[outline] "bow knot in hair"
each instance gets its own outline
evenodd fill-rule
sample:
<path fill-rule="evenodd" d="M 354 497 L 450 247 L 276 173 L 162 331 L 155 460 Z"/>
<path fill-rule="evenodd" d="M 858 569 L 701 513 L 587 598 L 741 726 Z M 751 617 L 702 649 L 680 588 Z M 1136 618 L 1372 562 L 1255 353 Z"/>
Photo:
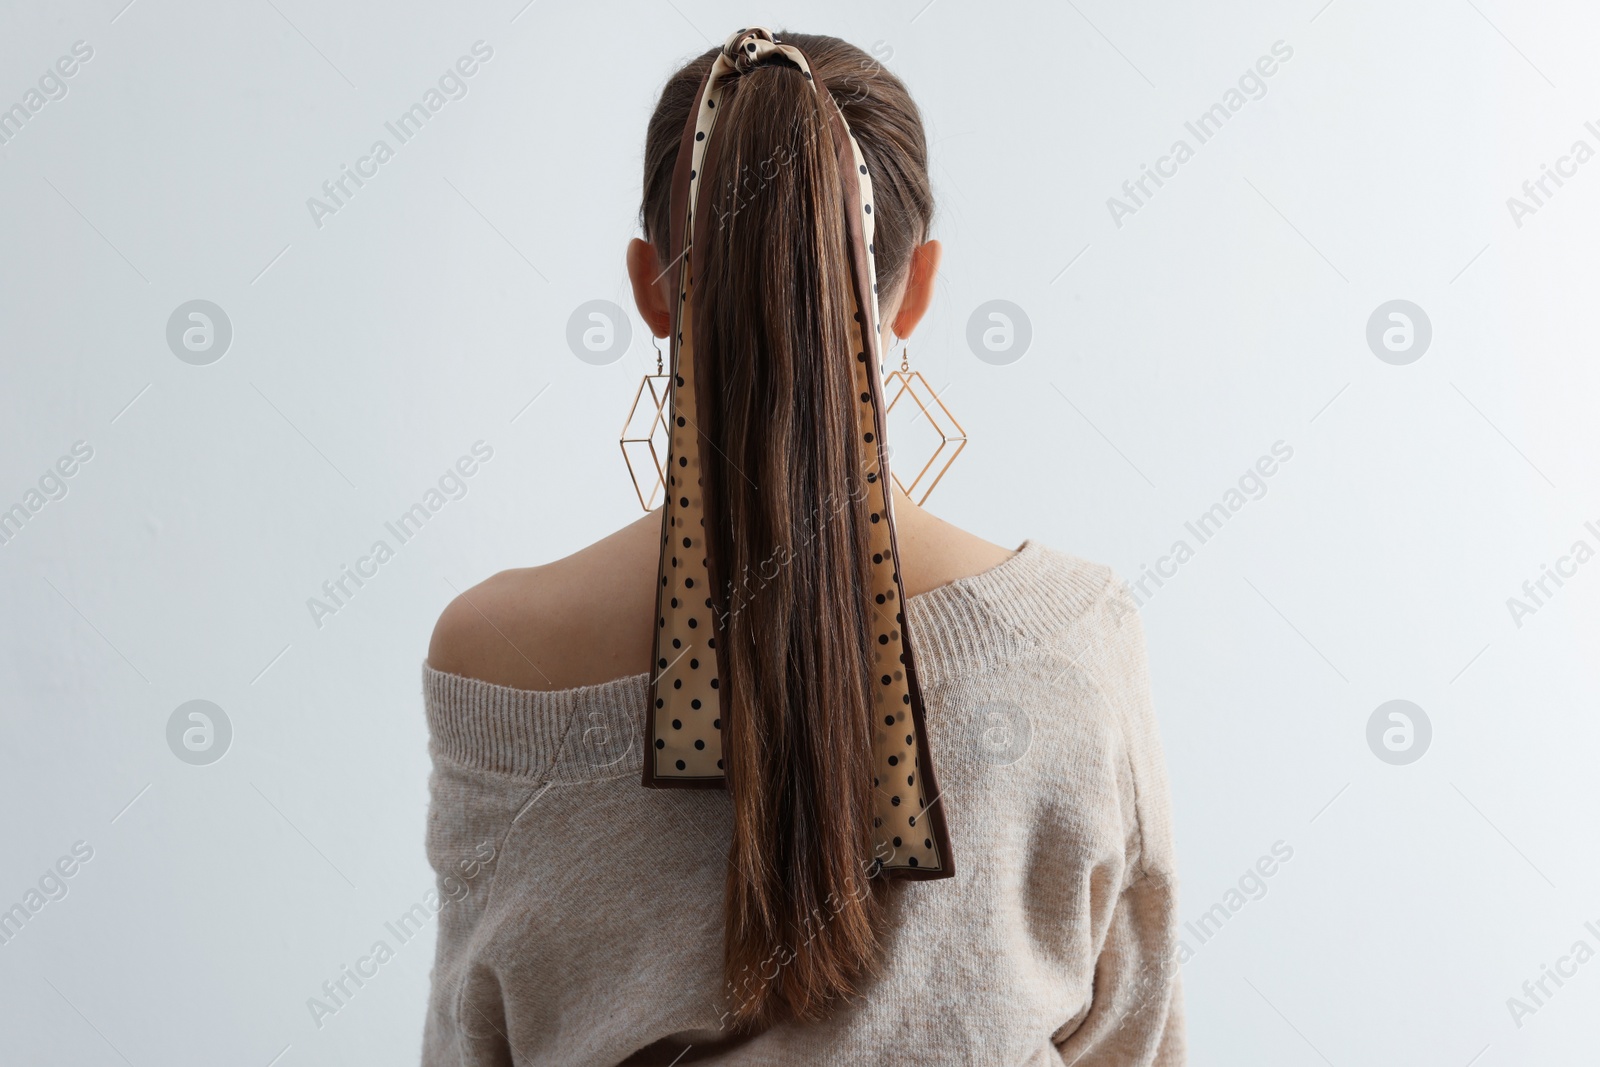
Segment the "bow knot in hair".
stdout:
<path fill-rule="evenodd" d="M 723 54 L 732 64 L 737 73 L 744 74 L 759 65 L 778 52 L 778 45 L 771 31 L 763 27 L 755 27 L 737 31 L 727 39 L 723 47 Z"/>

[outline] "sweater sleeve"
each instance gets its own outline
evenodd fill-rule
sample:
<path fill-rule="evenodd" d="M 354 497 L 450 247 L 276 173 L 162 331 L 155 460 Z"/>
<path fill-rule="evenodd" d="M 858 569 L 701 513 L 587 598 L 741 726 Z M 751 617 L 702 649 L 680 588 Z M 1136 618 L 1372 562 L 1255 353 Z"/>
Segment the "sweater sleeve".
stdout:
<path fill-rule="evenodd" d="M 1087 1012 L 1058 1046 L 1065 1064 L 1086 1067 L 1177 1067 L 1185 1062 L 1175 866 L 1167 777 L 1153 708 L 1142 622 L 1124 585 L 1113 577 L 1089 614 L 1080 664 L 1092 674 L 1117 723 L 1126 761 L 1122 823 L 1129 829 L 1125 879 L 1106 926 L 1095 968 L 1092 996 Z"/>
<path fill-rule="evenodd" d="M 438 914 L 437 940 L 421 1062 L 425 1065 L 509 1065 L 512 1061 L 497 976 L 478 962 L 483 949 L 476 935 L 492 889 L 500 852 L 517 803 L 517 788 L 471 772 L 436 751 L 430 783 L 431 797 L 427 838 L 428 857 L 435 871 L 439 897 L 445 902 Z"/>
<path fill-rule="evenodd" d="M 1063 1063 L 1072 1067 L 1179 1067 L 1185 1060 L 1181 981 L 1173 943 L 1175 904 L 1171 883 L 1159 875 L 1144 875 L 1120 894 L 1095 971 L 1090 1011 L 1059 1048 Z"/>

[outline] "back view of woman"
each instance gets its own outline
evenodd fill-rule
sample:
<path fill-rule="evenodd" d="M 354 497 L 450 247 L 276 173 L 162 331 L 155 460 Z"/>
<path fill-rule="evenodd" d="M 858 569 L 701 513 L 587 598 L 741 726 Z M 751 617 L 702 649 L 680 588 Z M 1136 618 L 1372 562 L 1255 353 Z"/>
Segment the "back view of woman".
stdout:
<path fill-rule="evenodd" d="M 902 84 L 864 52 L 834 38 L 746 29 L 686 66 L 667 83 L 647 133 L 643 206 L 644 238 L 629 246 L 628 265 L 641 316 L 672 348 L 671 443 L 664 508 L 563 561 L 497 575 L 459 597 L 439 619 L 423 675 L 434 762 L 428 848 L 444 901 L 423 1054 L 427 1065 L 806 1064 L 1182 1064 L 1171 820 L 1137 614 L 1108 569 L 1030 542 L 1004 550 L 936 520 L 899 492 L 888 473 L 880 363 L 917 325 L 932 298 L 938 261 L 922 121 Z"/>

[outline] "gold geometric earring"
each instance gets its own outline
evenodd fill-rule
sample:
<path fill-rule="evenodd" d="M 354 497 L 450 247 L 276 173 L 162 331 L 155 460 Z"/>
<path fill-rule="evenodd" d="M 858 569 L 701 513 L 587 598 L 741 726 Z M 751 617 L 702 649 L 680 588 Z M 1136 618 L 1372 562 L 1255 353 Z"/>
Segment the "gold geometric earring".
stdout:
<path fill-rule="evenodd" d="M 891 466 L 891 474 L 896 484 L 919 506 L 925 501 L 964 448 L 968 439 L 963 429 L 920 372 L 909 368 L 909 346 L 903 350 L 900 368 L 887 375 L 884 382 L 884 395 L 889 398 L 885 410 L 887 416 L 903 398 L 907 398 L 918 410 L 907 426 L 925 417 L 940 437 L 940 444 L 908 485 Z"/>
<path fill-rule="evenodd" d="M 664 372 L 662 352 L 652 336 L 656 351 L 656 366 L 654 375 L 646 372 L 637 391 L 620 436 L 620 445 L 638 498 L 645 512 L 653 510 L 666 485 L 666 465 L 671 433 L 664 415 L 670 393 L 670 376 Z"/>

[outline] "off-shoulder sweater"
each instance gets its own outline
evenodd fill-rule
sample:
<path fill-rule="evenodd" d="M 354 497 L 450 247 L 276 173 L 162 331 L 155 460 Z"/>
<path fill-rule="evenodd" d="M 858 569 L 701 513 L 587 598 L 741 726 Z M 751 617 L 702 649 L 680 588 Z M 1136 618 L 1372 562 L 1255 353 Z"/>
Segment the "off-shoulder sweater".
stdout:
<path fill-rule="evenodd" d="M 752 1036 L 729 1033 L 721 961 L 729 797 L 721 790 L 650 790 L 640 785 L 646 674 L 560 691 L 523 691 L 422 668 L 433 767 L 426 850 L 439 879 L 438 941 L 421 1056 L 425 1065 L 596 1067 L 626 1064 L 1005 1065 L 1170 1066 L 1185 1062 L 1168 783 L 1150 699 L 1143 631 L 1131 598 L 1109 569 L 1029 542 L 1000 566 L 908 599 L 909 625 L 925 697 L 929 742 L 946 808 L 957 874 L 946 880 L 893 883 L 881 974 L 821 1023 L 784 1023 Z"/>

